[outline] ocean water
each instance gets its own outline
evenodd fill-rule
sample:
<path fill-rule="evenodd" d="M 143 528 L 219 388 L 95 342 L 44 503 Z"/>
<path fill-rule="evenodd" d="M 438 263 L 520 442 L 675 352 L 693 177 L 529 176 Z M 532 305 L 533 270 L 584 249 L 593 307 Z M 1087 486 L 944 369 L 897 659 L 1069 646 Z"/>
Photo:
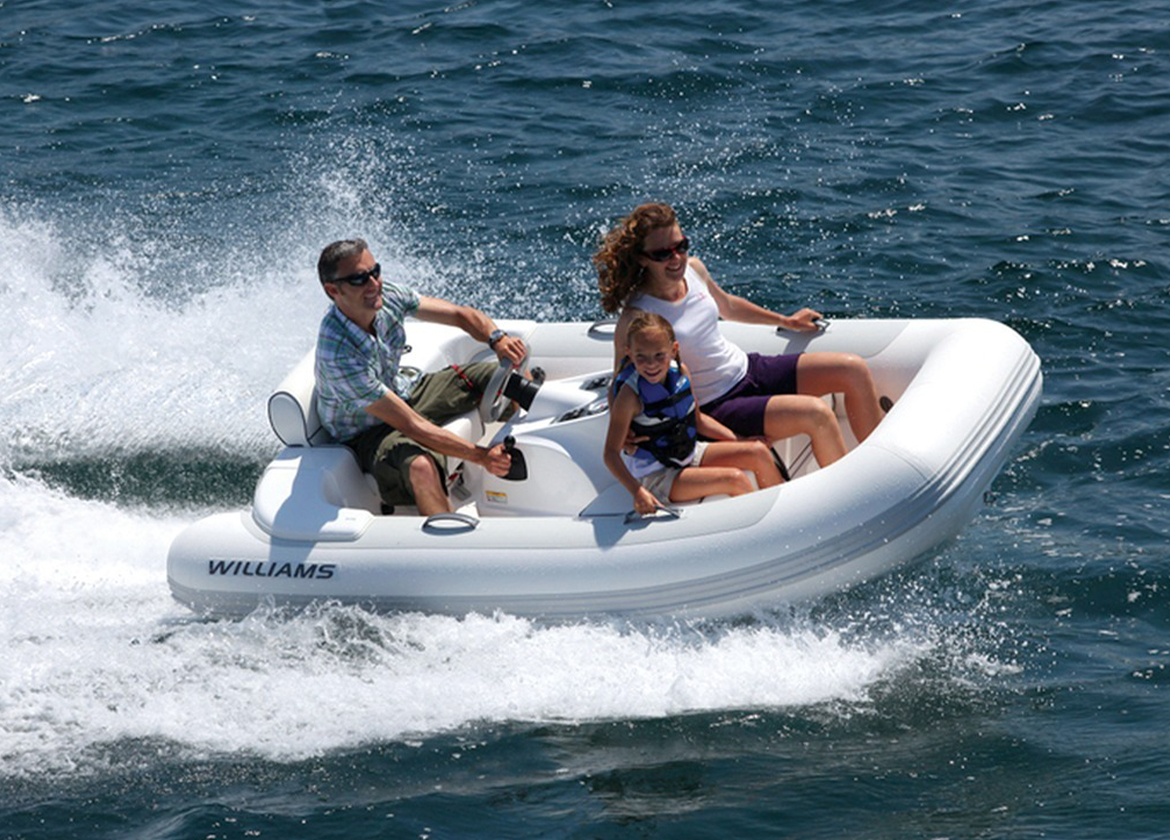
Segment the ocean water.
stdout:
<path fill-rule="evenodd" d="M 1170 605 L 1170 372 L 1170 9 L 1165 2 L 840 0 L 682 4 L 625 0 L 372 3 L 0 0 L 0 838 L 726 837 L 1149 838 L 1170 836 Z M 326 607 L 293 618 L 259 612 L 240 622 L 199 621 L 169 598 L 164 567 L 169 541 L 195 517 L 244 505 L 275 446 L 262 407 L 269 391 L 310 344 L 325 304 L 312 270 L 323 243 L 362 234 L 394 277 L 500 316 L 585 320 L 600 315 L 589 259 L 601 233 L 636 202 L 675 203 L 698 252 L 725 286 L 784 312 L 810 304 L 834 318 L 981 316 L 1005 322 L 1026 336 L 1044 361 L 1045 393 L 1041 410 L 977 519 L 956 539 L 891 575 L 833 598 L 717 622 L 587 622 L 551 627 L 505 615 L 448 618 Z"/>

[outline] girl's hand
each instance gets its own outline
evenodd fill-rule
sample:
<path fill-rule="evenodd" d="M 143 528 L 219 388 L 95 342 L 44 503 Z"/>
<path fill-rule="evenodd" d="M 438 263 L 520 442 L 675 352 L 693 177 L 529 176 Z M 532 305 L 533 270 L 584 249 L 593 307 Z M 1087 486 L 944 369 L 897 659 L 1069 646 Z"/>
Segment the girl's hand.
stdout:
<path fill-rule="evenodd" d="M 653 513 L 661 506 L 657 499 L 644 487 L 639 487 L 634 496 L 634 510 L 641 515 L 648 515 Z"/>

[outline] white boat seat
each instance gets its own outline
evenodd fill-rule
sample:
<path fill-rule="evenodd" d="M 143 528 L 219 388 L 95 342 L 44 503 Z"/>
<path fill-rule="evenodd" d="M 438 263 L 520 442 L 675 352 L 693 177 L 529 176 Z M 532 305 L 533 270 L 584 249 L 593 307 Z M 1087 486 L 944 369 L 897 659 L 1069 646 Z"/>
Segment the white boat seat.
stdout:
<path fill-rule="evenodd" d="M 334 442 L 322 424 L 316 409 L 315 396 L 314 353 L 308 353 L 285 378 L 268 400 L 268 418 L 275 434 L 285 446 L 298 447 L 323 445 Z"/>

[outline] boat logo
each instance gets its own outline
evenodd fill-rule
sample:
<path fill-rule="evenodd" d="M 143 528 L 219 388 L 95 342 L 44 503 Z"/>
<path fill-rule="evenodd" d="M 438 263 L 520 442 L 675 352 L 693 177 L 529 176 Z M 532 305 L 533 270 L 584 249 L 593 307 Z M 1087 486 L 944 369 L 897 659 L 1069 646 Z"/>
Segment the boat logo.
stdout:
<path fill-rule="evenodd" d="M 208 575 L 213 576 L 232 576 L 307 579 L 323 580 L 332 578 L 337 564 L 325 564 L 281 563 L 273 561 L 247 561 L 213 558 L 208 561 Z"/>

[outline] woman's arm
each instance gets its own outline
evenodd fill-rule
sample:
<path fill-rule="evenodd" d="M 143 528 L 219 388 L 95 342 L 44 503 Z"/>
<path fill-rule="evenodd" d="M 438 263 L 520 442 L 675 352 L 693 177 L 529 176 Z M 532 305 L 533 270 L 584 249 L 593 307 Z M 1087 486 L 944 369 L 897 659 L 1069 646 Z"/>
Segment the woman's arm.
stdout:
<path fill-rule="evenodd" d="M 791 330 L 804 331 L 816 331 L 820 328 L 815 322 L 823 316 L 818 312 L 808 308 L 803 308 L 791 316 L 783 315 L 764 308 L 742 297 L 728 293 L 715 282 L 703 263 L 698 258 L 692 257 L 688 262 L 704 280 L 721 316 L 726 319 L 746 323 L 777 325 Z"/>
<path fill-rule="evenodd" d="M 714 418 L 707 415 L 701 411 L 696 397 L 694 404 L 694 410 L 696 430 L 700 435 L 713 440 L 722 440 L 733 441 L 738 440 L 738 436 L 728 428 Z M 684 376 L 690 381 L 690 373 L 688 368 L 680 362 L 680 368 Z M 694 399 L 693 386 L 690 391 Z"/>
<path fill-rule="evenodd" d="M 619 371 L 623 360 L 628 354 L 627 335 L 630 324 L 634 317 L 642 311 L 635 308 L 627 307 L 622 310 L 615 326 L 613 342 L 614 348 L 614 374 Z"/>
<path fill-rule="evenodd" d="M 615 326 L 613 342 L 614 350 L 614 361 L 612 381 L 607 396 L 612 406 L 616 394 L 615 389 L 617 385 L 617 375 L 621 369 L 628 354 L 628 345 L 626 339 L 629 325 L 636 314 L 642 310 L 627 308 L 623 309 Z"/>
<path fill-rule="evenodd" d="M 737 435 L 727 427 L 714 418 L 701 412 L 696 401 L 695 408 L 695 419 L 697 432 L 704 437 L 713 440 L 735 441 L 739 439 Z"/>

